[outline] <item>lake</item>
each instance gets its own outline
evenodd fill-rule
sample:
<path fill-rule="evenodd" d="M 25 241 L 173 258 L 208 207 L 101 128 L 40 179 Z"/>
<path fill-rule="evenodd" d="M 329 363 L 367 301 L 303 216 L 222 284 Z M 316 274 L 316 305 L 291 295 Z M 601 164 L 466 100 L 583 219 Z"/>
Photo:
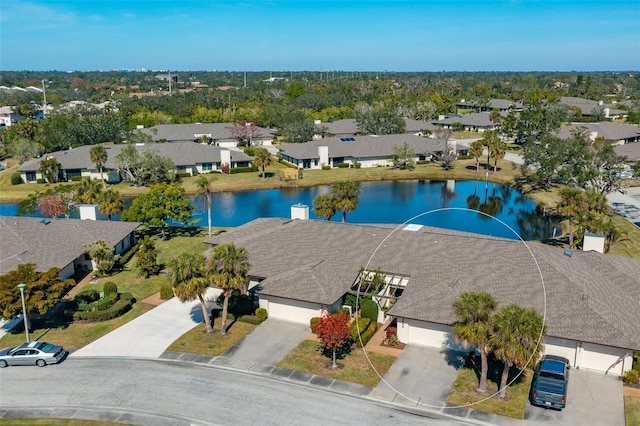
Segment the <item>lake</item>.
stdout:
<path fill-rule="evenodd" d="M 559 225 L 537 213 L 535 203 L 509 186 L 483 181 L 440 181 L 411 180 L 401 181 L 366 182 L 360 184 L 361 191 L 359 204 L 356 210 L 347 213 L 347 223 L 401 224 L 406 222 L 514 239 L 516 236 L 510 227 L 525 240 L 538 240 L 552 237 L 555 231 L 560 232 Z M 291 205 L 301 203 L 309 206 L 310 218 L 314 219 L 312 203 L 317 194 L 330 193 L 329 185 L 305 188 L 288 188 L 239 192 L 214 193 L 212 213 L 213 226 L 224 227 L 238 226 L 260 217 L 291 217 Z M 17 214 L 18 204 L 0 204 L 0 216 L 13 216 Z M 198 209 L 195 218 L 200 220 L 198 226 L 207 226 L 207 213 L 201 210 L 199 200 L 195 198 L 194 203 Z M 340 221 L 343 213 L 339 211 L 331 220 Z M 126 206 L 130 205 L 131 200 L 127 200 Z M 497 220 L 486 215 L 495 216 Z"/>

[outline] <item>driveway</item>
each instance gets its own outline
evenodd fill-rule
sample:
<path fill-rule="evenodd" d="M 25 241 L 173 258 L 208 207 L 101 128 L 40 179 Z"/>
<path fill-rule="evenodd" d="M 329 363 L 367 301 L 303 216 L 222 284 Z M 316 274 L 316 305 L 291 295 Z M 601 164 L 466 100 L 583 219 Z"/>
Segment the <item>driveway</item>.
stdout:
<path fill-rule="evenodd" d="M 569 385 L 567 399 L 567 407 L 561 411 L 556 411 L 535 406 L 527 405 L 523 424 L 527 426 L 550 425 L 579 425 L 602 426 L 625 426 L 622 383 L 617 377 L 605 375 L 601 373 L 572 369 L 569 376 Z"/>
<path fill-rule="evenodd" d="M 276 366 L 285 356 L 299 345 L 310 333 L 309 325 L 270 318 L 257 327 L 239 342 L 224 353 L 223 356 L 235 360 Z"/>
<path fill-rule="evenodd" d="M 443 407 L 450 390 L 458 375 L 458 371 L 463 365 L 467 354 L 453 351 L 446 351 L 436 348 L 407 345 L 373 392 L 372 396 L 379 396 L 399 402 L 407 400 L 427 408 L 439 408 Z M 388 394 L 387 398 L 383 395 Z"/>
<path fill-rule="evenodd" d="M 179 337 L 203 321 L 202 310 L 198 301 L 183 303 L 174 297 L 158 306 L 71 354 L 70 357 L 115 357 L 119 356 L 157 358 Z"/>

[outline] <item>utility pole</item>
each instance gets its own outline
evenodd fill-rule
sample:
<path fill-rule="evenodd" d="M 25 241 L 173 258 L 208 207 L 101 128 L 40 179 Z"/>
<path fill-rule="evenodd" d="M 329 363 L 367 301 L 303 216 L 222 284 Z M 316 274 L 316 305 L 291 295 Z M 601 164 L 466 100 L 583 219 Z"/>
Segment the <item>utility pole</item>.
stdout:
<path fill-rule="evenodd" d="M 244 77 L 244 88 L 248 87 L 247 86 L 246 73 L 246 72 L 245 70 L 243 77 Z"/>
<path fill-rule="evenodd" d="M 43 118 L 45 117 L 46 113 L 46 104 L 47 104 L 46 100 L 46 96 L 45 79 L 42 79 L 43 97 Z"/>
<path fill-rule="evenodd" d="M 170 69 L 168 74 L 169 84 L 169 92 L 170 96 L 172 92 L 171 82 L 172 84 L 172 77 Z"/>

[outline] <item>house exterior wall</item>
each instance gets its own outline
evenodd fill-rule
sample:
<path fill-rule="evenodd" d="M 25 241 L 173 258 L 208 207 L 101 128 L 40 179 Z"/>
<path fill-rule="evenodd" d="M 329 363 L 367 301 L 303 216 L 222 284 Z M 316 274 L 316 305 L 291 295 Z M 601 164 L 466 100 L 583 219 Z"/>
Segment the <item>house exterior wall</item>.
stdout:
<path fill-rule="evenodd" d="M 64 279 L 72 278 L 75 272 L 74 263 L 76 262 L 72 262 L 63 268 L 59 270 L 58 276 L 59 275 L 61 279 L 66 280 Z"/>
<path fill-rule="evenodd" d="M 576 368 L 600 371 L 604 372 L 615 363 L 618 358 L 628 352 L 632 355 L 632 352 L 621 348 L 615 348 L 589 343 L 583 343 L 581 356 L 576 363 Z M 609 370 L 608 374 L 617 375 L 621 375 L 626 371 L 630 370 L 632 365 L 632 358 L 628 357 L 617 365 Z"/>

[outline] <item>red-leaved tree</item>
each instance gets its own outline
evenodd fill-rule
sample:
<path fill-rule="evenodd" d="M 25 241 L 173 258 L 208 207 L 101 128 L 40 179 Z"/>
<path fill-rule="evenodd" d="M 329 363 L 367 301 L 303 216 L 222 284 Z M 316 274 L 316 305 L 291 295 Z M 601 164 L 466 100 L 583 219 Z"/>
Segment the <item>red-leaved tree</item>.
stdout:
<path fill-rule="evenodd" d="M 53 217 L 51 218 L 56 218 L 65 213 L 66 207 L 63 201 L 59 195 L 54 194 L 52 195 L 46 195 L 41 198 L 37 201 L 39 210 L 43 215 Z"/>
<path fill-rule="evenodd" d="M 316 334 L 323 344 L 325 349 L 330 349 L 332 356 L 332 369 L 337 368 L 336 357 L 336 351 L 344 346 L 349 344 L 350 334 L 350 329 L 349 325 L 350 321 L 350 317 L 340 310 L 336 316 L 324 315 L 317 324 Z"/>
<path fill-rule="evenodd" d="M 231 126 L 227 127 L 231 134 L 239 139 L 241 146 L 250 146 L 253 137 L 259 134 L 260 128 L 255 123 L 243 120 L 238 123 L 235 123 Z"/>

